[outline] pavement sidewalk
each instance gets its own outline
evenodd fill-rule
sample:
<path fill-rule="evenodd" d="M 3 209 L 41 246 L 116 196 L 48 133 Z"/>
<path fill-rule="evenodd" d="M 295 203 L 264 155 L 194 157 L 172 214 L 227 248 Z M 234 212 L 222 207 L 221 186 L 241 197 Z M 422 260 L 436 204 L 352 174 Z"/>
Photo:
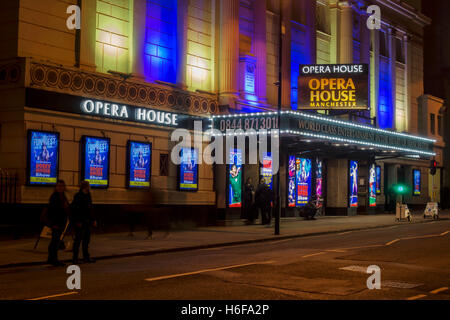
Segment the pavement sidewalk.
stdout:
<path fill-rule="evenodd" d="M 421 212 L 413 216 L 413 222 L 395 222 L 395 215 L 390 214 L 326 217 L 321 217 L 313 221 L 306 221 L 300 218 L 282 218 L 280 225 L 280 235 L 274 236 L 273 221 L 270 228 L 262 225 L 245 225 L 221 226 L 197 228 L 189 230 L 175 230 L 168 233 L 155 231 L 152 239 L 146 239 L 146 232 L 135 232 L 133 236 L 129 236 L 127 232 L 107 234 L 93 234 L 91 240 L 90 251 L 93 258 L 98 259 L 105 259 L 132 256 L 147 255 L 166 252 L 184 251 L 188 250 L 235 245 L 256 242 L 278 240 L 297 237 L 364 229 L 379 228 L 392 225 L 431 222 L 431 219 L 424 219 Z M 16 240 L 0 241 L 0 268 L 37 265 L 44 265 L 47 257 L 48 239 L 41 239 L 36 250 L 32 250 L 37 239 L 22 239 Z M 59 251 L 59 258 L 63 261 L 69 262 L 72 254 L 69 250 Z M 450 219 L 450 212 L 441 212 L 440 220 Z M 65 240 L 71 240 L 71 236 L 67 236 Z"/>

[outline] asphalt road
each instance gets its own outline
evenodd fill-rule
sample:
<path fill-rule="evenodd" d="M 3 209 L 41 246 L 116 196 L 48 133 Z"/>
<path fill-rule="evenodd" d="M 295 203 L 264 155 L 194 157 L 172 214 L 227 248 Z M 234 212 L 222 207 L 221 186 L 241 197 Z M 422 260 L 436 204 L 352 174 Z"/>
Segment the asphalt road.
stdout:
<path fill-rule="evenodd" d="M 394 227 L 348 232 L 218 248 L 98 261 L 94 264 L 81 264 L 81 290 L 69 290 L 66 286 L 67 275 L 65 267 L 38 266 L 0 270 L 0 299 L 202 299 L 376 299 L 398 299 L 405 300 L 450 299 L 450 220 L 419 224 L 400 224 Z M 381 268 L 381 289 L 368 290 L 366 282 L 368 277 L 366 270 L 371 264 Z"/>

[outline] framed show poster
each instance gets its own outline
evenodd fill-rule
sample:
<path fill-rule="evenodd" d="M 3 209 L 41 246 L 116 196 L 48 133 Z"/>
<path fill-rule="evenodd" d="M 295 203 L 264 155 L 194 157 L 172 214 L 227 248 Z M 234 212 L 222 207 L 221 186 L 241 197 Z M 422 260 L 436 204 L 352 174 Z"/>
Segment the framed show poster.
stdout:
<path fill-rule="evenodd" d="M 287 195 L 287 199 L 288 207 L 295 207 L 296 205 L 296 157 L 292 155 L 290 157 L 289 155 L 287 170 L 288 170 L 287 175 L 288 179 L 287 180 L 287 191 L 288 189 Z"/>
<path fill-rule="evenodd" d="M 27 183 L 30 185 L 38 185 L 43 186 L 56 184 L 58 178 L 59 156 L 59 148 L 60 142 L 59 133 L 33 130 L 28 130 L 28 145 L 27 178 Z"/>
<path fill-rule="evenodd" d="M 377 181 L 376 172 L 376 168 L 375 164 L 370 164 L 369 167 L 369 193 L 368 191 L 369 199 L 369 207 L 376 207 L 376 202 L 377 198 L 376 194 L 376 179 Z"/>
<path fill-rule="evenodd" d="M 150 188 L 151 172 L 151 166 L 152 144 L 148 143 L 133 141 L 128 141 L 127 152 L 127 186 L 130 188 L 142 189 L 146 189 Z"/>
<path fill-rule="evenodd" d="M 227 165 L 228 171 L 228 176 L 227 180 L 228 188 L 227 186 L 228 199 L 227 203 L 229 207 L 235 207 L 239 208 L 242 207 L 242 177 L 243 173 L 242 162 L 242 149 L 230 149 L 228 155 L 229 164 Z"/>
<path fill-rule="evenodd" d="M 420 196 L 421 192 L 421 171 L 417 169 L 414 169 L 413 172 L 413 195 L 416 196 Z"/>
<path fill-rule="evenodd" d="M 358 162 L 356 161 L 350 160 L 349 163 L 349 206 L 352 207 L 358 207 Z"/>
<path fill-rule="evenodd" d="M 193 148 L 183 147 L 180 151 L 181 164 L 178 167 L 178 189 L 181 191 L 198 191 L 198 149 Z"/>
<path fill-rule="evenodd" d="M 305 206 L 308 202 L 310 198 L 311 194 L 311 159 L 296 157 L 296 196 L 297 194 L 296 202 L 296 206 Z"/>
<path fill-rule="evenodd" d="M 381 194 L 381 168 L 380 166 L 376 166 L 375 168 L 376 174 L 376 194 Z"/>
<path fill-rule="evenodd" d="M 109 185 L 109 175 L 110 153 L 110 139 L 97 137 L 83 136 L 82 139 L 82 175 L 81 173 L 82 180 L 88 181 L 93 188 L 107 188 Z"/>
<path fill-rule="evenodd" d="M 264 153 L 264 154 L 262 158 L 262 164 L 260 168 L 260 176 L 265 179 L 265 184 L 271 189 L 273 189 L 273 174 L 272 161 L 272 157 L 270 152 Z"/>

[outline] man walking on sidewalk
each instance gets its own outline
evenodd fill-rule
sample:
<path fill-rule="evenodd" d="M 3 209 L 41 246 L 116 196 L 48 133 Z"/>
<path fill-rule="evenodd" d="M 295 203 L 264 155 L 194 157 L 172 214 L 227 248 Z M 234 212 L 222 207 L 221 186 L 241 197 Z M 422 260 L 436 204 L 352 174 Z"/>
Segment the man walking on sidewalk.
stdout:
<path fill-rule="evenodd" d="M 83 258 L 84 262 L 95 262 L 90 256 L 88 252 L 91 233 L 91 226 L 96 226 L 96 222 L 92 213 L 92 201 L 89 182 L 83 181 L 80 186 L 80 190 L 74 197 L 74 199 L 71 205 L 71 222 L 74 228 L 75 236 L 73 247 L 73 264 L 78 264 L 79 247 L 82 242 Z"/>
<path fill-rule="evenodd" d="M 52 230 L 52 237 L 48 249 L 48 263 L 49 263 L 55 266 L 62 266 L 65 264 L 59 261 L 57 255 L 61 240 L 61 236 L 67 223 L 67 219 L 69 211 L 69 203 L 66 197 L 65 192 L 66 188 L 64 180 L 58 180 L 54 192 L 51 196 L 49 202 L 47 217 L 47 224 Z"/>

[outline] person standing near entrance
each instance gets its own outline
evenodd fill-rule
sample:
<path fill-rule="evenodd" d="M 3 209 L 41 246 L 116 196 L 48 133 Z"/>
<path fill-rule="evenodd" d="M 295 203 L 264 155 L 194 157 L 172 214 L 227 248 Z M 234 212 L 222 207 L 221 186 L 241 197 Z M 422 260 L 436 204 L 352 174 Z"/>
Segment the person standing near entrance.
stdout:
<path fill-rule="evenodd" d="M 82 243 L 83 258 L 84 262 L 96 262 L 90 258 L 89 251 L 89 245 L 91 233 L 91 226 L 96 226 L 96 222 L 92 213 L 92 201 L 89 182 L 83 181 L 80 186 L 80 190 L 74 197 L 71 207 L 71 215 L 70 219 L 74 229 L 75 237 L 73 245 L 73 264 L 78 264 L 78 257 L 80 244 Z"/>
<path fill-rule="evenodd" d="M 64 263 L 58 260 L 57 254 L 60 245 L 61 237 L 66 225 L 69 212 L 69 203 L 65 194 L 66 188 L 64 180 L 58 180 L 56 184 L 54 193 L 50 197 L 47 216 L 49 226 L 52 230 L 52 235 L 50 243 L 48 249 L 48 263 L 57 266 L 64 266 Z"/>
<path fill-rule="evenodd" d="M 260 178 L 260 183 L 256 191 L 255 198 L 255 203 L 260 210 L 261 210 L 261 214 L 262 224 L 266 224 L 270 225 L 271 219 L 271 205 L 273 198 L 272 192 L 270 188 L 266 185 L 265 180 L 264 178 Z"/>
<path fill-rule="evenodd" d="M 244 186 L 244 194 L 243 201 L 244 199 L 243 208 L 243 212 L 244 216 L 243 218 L 247 219 L 247 224 L 253 224 L 255 218 L 254 215 L 254 207 L 253 196 L 255 194 L 251 176 L 246 181 L 245 185 Z"/>

